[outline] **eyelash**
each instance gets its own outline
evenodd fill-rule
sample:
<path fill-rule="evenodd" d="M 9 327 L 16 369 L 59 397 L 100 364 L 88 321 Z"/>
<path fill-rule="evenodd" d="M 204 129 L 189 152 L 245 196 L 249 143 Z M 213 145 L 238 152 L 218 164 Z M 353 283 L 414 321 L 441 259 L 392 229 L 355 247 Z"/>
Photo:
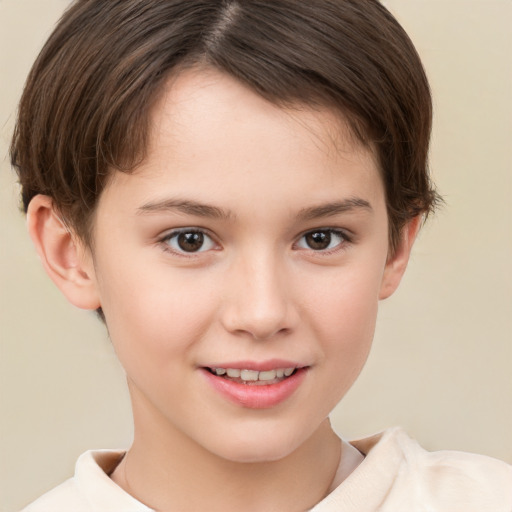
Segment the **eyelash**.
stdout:
<path fill-rule="evenodd" d="M 334 236 L 339 237 L 340 241 L 336 246 L 329 249 L 322 249 L 316 250 L 310 247 L 305 247 L 298 250 L 308 250 L 316 254 L 325 256 L 336 253 L 346 248 L 348 244 L 352 243 L 352 239 L 345 230 L 338 229 L 332 228 L 316 228 L 318 229 L 309 230 L 305 232 L 299 237 L 299 242 L 307 236 L 320 233 L 329 234 L 330 237 Z M 294 245 L 298 245 L 297 241 Z"/>
<path fill-rule="evenodd" d="M 182 249 L 173 248 L 170 244 L 171 240 L 176 240 L 182 234 L 200 235 L 206 239 L 215 247 L 217 244 L 211 235 L 206 230 L 199 228 L 183 228 L 174 230 L 168 233 L 158 241 L 164 251 L 185 258 L 197 257 L 196 255 L 213 249 L 213 246 L 206 249 L 201 245 L 200 250 L 188 252 Z M 316 228 L 318 229 L 309 230 L 300 235 L 297 242 L 294 243 L 294 248 L 303 239 L 307 236 L 320 233 L 327 234 L 332 238 L 333 235 L 340 238 L 340 242 L 336 246 L 329 249 L 320 249 L 316 250 L 310 247 L 303 247 L 294 250 L 308 250 L 315 254 L 324 255 L 329 255 L 345 249 L 347 245 L 352 243 L 352 238 L 343 230 L 332 228 Z"/>
<path fill-rule="evenodd" d="M 184 250 L 175 249 L 170 244 L 171 241 L 175 239 L 177 240 L 180 235 L 185 234 L 200 235 L 206 239 L 208 239 L 213 246 L 217 245 L 212 236 L 205 230 L 198 228 L 183 228 L 174 230 L 168 233 L 163 237 L 159 241 L 164 251 L 181 257 L 185 257 L 189 258 L 211 249 L 203 249 L 201 245 L 201 250 L 188 252 Z"/>

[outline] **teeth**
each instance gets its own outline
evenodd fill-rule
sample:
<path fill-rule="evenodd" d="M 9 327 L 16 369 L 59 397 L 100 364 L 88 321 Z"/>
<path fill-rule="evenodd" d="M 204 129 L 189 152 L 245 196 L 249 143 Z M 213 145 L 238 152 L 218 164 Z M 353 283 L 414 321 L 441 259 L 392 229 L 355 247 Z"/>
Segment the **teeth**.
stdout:
<path fill-rule="evenodd" d="M 260 381 L 269 382 L 278 379 L 291 376 L 296 368 L 292 367 L 293 368 L 283 368 L 272 370 L 258 372 L 258 371 L 243 369 L 243 370 L 231 368 L 215 368 L 211 370 L 218 376 L 222 376 L 226 375 L 231 378 L 239 378 L 245 382 L 251 382 Z"/>
<path fill-rule="evenodd" d="M 257 381 L 258 379 L 259 372 L 258 371 L 246 370 L 241 370 L 241 374 L 240 376 L 243 381 Z"/>
<path fill-rule="evenodd" d="M 273 370 L 269 371 L 265 371 L 259 372 L 259 380 L 264 381 L 268 381 L 272 380 L 276 378 L 277 371 L 276 370 Z"/>

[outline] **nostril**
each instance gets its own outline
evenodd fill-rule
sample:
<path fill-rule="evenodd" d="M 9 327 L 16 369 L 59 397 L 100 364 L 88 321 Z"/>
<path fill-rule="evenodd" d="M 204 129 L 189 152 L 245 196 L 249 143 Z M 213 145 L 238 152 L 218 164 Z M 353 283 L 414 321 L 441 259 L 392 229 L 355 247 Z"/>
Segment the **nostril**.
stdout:
<path fill-rule="evenodd" d="M 294 329 L 300 317 L 289 294 L 289 288 L 282 283 L 277 282 L 267 271 L 267 277 L 263 277 L 261 273 L 248 283 L 247 277 L 238 281 L 232 296 L 228 296 L 224 301 L 221 320 L 226 330 L 237 335 L 248 335 L 255 340 L 261 341 L 288 334 Z"/>

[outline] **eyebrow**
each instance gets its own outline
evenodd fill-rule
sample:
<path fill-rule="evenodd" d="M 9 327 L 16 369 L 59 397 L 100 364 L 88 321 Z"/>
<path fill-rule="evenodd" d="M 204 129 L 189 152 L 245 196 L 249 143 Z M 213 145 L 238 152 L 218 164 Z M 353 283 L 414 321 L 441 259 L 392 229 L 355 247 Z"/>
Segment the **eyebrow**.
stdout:
<path fill-rule="evenodd" d="M 155 213 L 160 213 L 170 211 L 177 211 L 187 215 L 223 220 L 230 220 L 236 217 L 233 212 L 211 205 L 190 200 L 171 198 L 153 202 L 146 203 L 137 210 L 137 214 L 141 215 Z M 366 210 L 372 213 L 373 209 L 369 202 L 360 198 L 350 198 L 342 200 L 306 208 L 300 210 L 297 217 L 302 220 L 313 220 L 319 218 L 328 217 L 356 210 Z"/>
<path fill-rule="evenodd" d="M 357 210 L 365 210 L 371 213 L 374 210 L 369 202 L 360 198 L 349 198 L 343 200 L 306 208 L 300 210 L 298 217 L 303 220 L 313 220 L 319 218 L 327 217 Z"/>
<path fill-rule="evenodd" d="M 226 220 L 234 218 L 234 214 L 230 211 L 214 206 L 190 200 L 172 198 L 159 201 L 146 203 L 137 210 L 137 214 L 160 213 L 170 211 L 177 211 L 184 214 L 207 218 Z"/>

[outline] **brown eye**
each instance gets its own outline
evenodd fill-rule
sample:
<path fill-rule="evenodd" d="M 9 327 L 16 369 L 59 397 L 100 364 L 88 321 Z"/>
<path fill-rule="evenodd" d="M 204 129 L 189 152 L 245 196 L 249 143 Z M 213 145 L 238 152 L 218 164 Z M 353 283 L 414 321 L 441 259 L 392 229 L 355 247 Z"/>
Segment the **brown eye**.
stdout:
<path fill-rule="evenodd" d="M 312 249 L 317 250 L 324 250 L 328 248 L 331 242 L 331 234 L 328 232 L 313 232 L 305 235 L 306 242 L 308 246 Z"/>
<path fill-rule="evenodd" d="M 194 232 L 192 233 L 180 233 L 177 238 L 177 242 L 179 246 L 183 251 L 188 252 L 195 252 L 201 249 L 203 245 L 204 241 L 204 236 L 202 233 Z"/>
<path fill-rule="evenodd" d="M 316 251 L 322 251 L 335 248 L 341 245 L 346 239 L 343 233 L 337 230 L 324 229 L 324 230 L 311 231 L 302 236 L 297 245 L 302 249 L 310 249 Z"/>
<path fill-rule="evenodd" d="M 203 252 L 211 249 L 216 245 L 208 235 L 201 231 L 189 230 L 183 230 L 171 233 L 164 241 L 174 252 L 181 253 L 192 253 Z"/>

